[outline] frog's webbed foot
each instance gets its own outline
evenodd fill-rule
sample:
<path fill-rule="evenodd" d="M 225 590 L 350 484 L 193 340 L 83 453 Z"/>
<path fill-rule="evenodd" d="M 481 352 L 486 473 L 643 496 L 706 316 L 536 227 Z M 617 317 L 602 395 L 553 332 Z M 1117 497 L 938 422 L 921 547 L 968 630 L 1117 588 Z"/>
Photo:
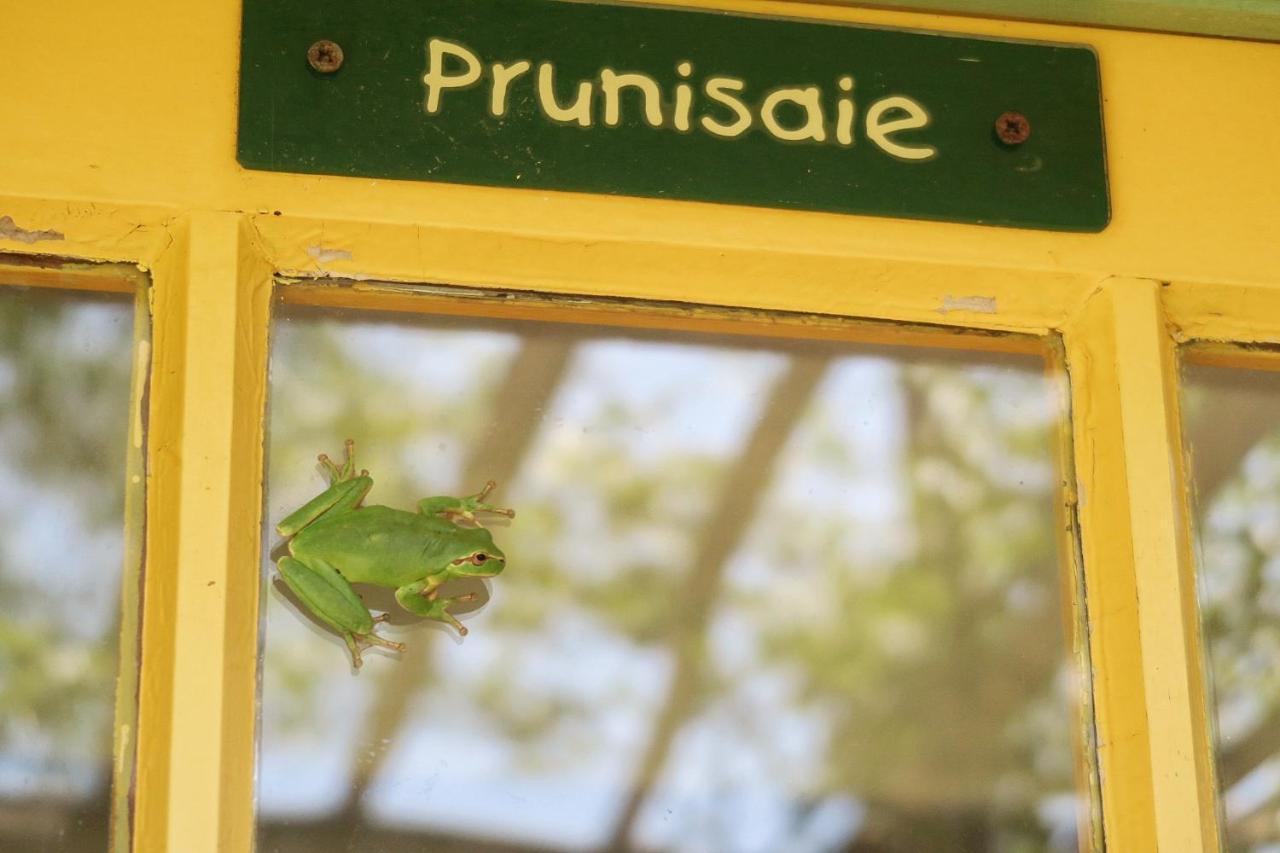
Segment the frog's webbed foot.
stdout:
<path fill-rule="evenodd" d="M 507 518 L 515 518 L 515 513 L 513 509 L 494 506 L 483 502 L 496 487 L 496 481 L 488 480 L 480 492 L 465 499 L 471 506 L 472 512 L 480 512 L 503 516 Z M 470 520 L 478 522 L 471 514 Z"/>
<path fill-rule="evenodd" d="M 512 518 L 516 517 L 514 510 L 483 503 L 489 494 L 496 488 L 496 482 L 490 479 L 479 493 L 462 498 L 442 497 L 426 498 L 419 502 L 420 512 L 427 515 L 438 515 L 456 524 L 461 520 L 470 525 L 481 527 L 485 526 L 476 514 L 489 514 Z"/>
<path fill-rule="evenodd" d="M 495 489 L 497 484 L 495 480 L 488 480 L 481 491 L 470 497 L 478 502 L 484 500 Z"/>
<path fill-rule="evenodd" d="M 354 440 L 348 437 L 344 444 L 344 461 L 341 466 L 337 465 L 326 453 L 319 454 L 317 458 L 322 467 L 328 475 L 331 485 L 351 479 L 356 476 L 354 458 Z M 368 476 L 368 470 L 360 471 L 360 476 Z"/>
<path fill-rule="evenodd" d="M 432 587 L 423 582 L 419 582 L 398 589 L 395 596 L 403 608 L 414 614 L 451 625 L 464 638 L 468 633 L 468 629 L 449 611 L 452 606 L 476 600 L 479 596 L 474 592 L 448 598 L 437 598 L 439 586 Z"/>
<path fill-rule="evenodd" d="M 432 612 L 428 614 L 428 618 L 444 622 L 450 625 L 464 638 L 469 633 L 468 629 L 447 609 L 455 604 L 469 602 L 478 598 L 477 593 L 468 593 L 445 599 L 436 599 L 433 604 Z"/>
<path fill-rule="evenodd" d="M 469 631 L 453 614 L 449 612 L 449 608 L 456 604 L 474 601 L 479 597 L 477 593 L 468 593 L 450 598 L 442 599 L 437 598 L 424 591 L 423 596 L 433 603 L 424 615 L 434 620 L 447 623 L 457 630 L 460 636 L 464 637 L 468 635 Z"/>
<path fill-rule="evenodd" d="M 351 655 L 354 668 L 358 670 L 362 667 L 361 643 L 373 646 L 377 646 L 399 652 L 404 652 L 407 647 L 402 643 L 388 640 L 376 634 L 372 630 L 366 634 L 344 633 L 343 638 Z M 376 623 L 388 620 L 388 614 L 382 614 L 372 619 Z"/>
<path fill-rule="evenodd" d="M 347 581 L 333 565 L 320 558 L 300 558 L 285 556 L 276 564 L 281 577 L 307 611 L 342 637 L 351 655 L 354 667 L 358 669 L 362 666 L 361 645 L 374 645 L 397 651 L 406 649 L 403 644 L 388 640 L 374 633 L 376 623 L 387 620 L 387 615 L 373 616 Z"/>
<path fill-rule="evenodd" d="M 357 639 L 370 644 L 400 652 L 404 652 L 407 646 L 403 643 L 388 640 L 372 632 L 364 635 L 357 635 Z"/>

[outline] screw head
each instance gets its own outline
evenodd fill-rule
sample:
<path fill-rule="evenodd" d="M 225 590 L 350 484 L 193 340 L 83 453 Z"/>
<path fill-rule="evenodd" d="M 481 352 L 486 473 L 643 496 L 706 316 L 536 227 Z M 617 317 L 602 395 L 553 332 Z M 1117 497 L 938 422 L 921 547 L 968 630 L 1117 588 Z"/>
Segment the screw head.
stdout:
<path fill-rule="evenodd" d="M 329 74 L 337 71 L 343 65 L 344 57 L 342 48 L 335 42 L 328 40 L 319 40 L 312 44 L 307 50 L 307 59 L 311 68 L 320 73 Z"/>
<path fill-rule="evenodd" d="M 1009 111 L 1000 115 L 995 122 L 995 132 L 999 140 L 1006 145 L 1014 146 L 1022 144 L 1030 137 L 1031 131 L 1030 123 L 1024 115 L 1018 112 Z"/>

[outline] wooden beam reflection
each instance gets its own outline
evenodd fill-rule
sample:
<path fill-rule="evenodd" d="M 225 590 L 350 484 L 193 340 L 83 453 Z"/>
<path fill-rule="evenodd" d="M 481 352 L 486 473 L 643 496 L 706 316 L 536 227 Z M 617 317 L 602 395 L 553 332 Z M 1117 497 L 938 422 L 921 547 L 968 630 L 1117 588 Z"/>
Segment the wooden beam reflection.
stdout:
<path fill-rule="evenodd" d="M 802 354 L 792 357 L 788 370 L 776 383 L 756 425 L 740 456 L 723 481 L 718 502 L 702 531 L 682 598 L 672 604 L 678 610 L 668 643 L 674 658 L 673 672 L 665 701 L 656 715 L 654 727 L 605 849 L 625 850 L 642 807 L 667 760 L 678 731 L 695 706 L 699 686 L 705 673 L 705 636 L 728 560 L 748 529 L 773 472 L 774 463 L 807 408 L 830 362 L 826 357 Z"/>
<path fill-rule="evenodd" d="M 542 422 L 542 415 L 559 387 L 573 351 L 573 342 L 561 336 L 525 335 L 510 368 L 494 397 L 495 407 L 491 421 L 521 425 L 517 430 L 490 429 L 471 446 L 462 473 L 462 489 L 479 488 L 488 478 L 498 481 L 501 487 L 511 483 Z M 409 644 L 397 668 L 385 672 L 377 687 L 378 692 L 363 730 L 364 736 L 355 742 L 351 785 L 343 812 L 352 813 L 359 808 L 365 794 L 398 746 L 397 738 L 419 692 L 431 683 L 429 632 L 422 632 L 421 641 Z"/>

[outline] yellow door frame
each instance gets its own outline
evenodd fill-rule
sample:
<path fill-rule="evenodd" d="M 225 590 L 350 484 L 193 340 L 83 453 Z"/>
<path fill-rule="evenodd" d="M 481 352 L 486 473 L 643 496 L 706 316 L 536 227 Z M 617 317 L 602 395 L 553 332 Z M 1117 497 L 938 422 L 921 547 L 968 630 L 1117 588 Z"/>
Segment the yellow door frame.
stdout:
<path fill-rule="evenodd" d="M 397 282 L 471 286 L 557 296 L 550 311 L 584 311 L 565 296 L 701 305 L 704 322 L 725 322 L 714 307 L 792 313 L 805 333 L 899 340 L 951 329 L 1060 341 L 1070 379 L 1074 481 L 1066 484 L 1063 509 L 1077 522 L 1084 589 L 1105 844 L 1114 851 L 1217 850 L 1218 834 L 1179 431 L 1175 346 L 1194 341 L 1214 342 L 1222 358 L 1236 358 L 1234 344 L 1280 345 L 1280 170 L 1266 141 L 1280 137 L 1280 100 L 1259 91 L 1259 81 L 1280 80 L 1280 45 L 760 0 L 713 0 L 687 5 L 1095 45 L 1101 61 L 1114 217 L 1102 234 L 1078 235 L 569 194 L 247 172 L 233 161 L 239 3 L 154 7 L 140 0 L 103 5 L 77 0 L 47 7 L 27 3 L 5 13 L 11 43 L 6 84 L 6 156 L 0 165 L 1 252 L 67 262 L 0 266 L 3 281 L 35 286 L 120 289 L 119 275 L 87 262 L 136 265 L 153 324 L 146 418 L 146 535 L 133 837 L 135 851 L 241 851 L 252 846 L 263 414 L 270 307 L 280 280 L 312 281 L 289 298 L 411 310 L 462 310 L 463 296 L 420 298 Z M 660 310 L 623 307 L 636 322 L 665 323 Z"/>

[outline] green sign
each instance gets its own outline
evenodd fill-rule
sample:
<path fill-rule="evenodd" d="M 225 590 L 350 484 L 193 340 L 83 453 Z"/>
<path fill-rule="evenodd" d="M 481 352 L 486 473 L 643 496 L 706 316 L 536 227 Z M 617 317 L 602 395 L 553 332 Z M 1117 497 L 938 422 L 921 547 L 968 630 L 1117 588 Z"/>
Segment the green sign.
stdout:
<path fill-rule="evenodd" d="M 1109 218 L 1097 58 L 1089 47 L 970 38 L 921 32 L 653 7 L 544 0 L 245 0 L 238 149 L 239 162 L 253 169 L 575 191 L 1074 231 L 1101 231 Z"/>

